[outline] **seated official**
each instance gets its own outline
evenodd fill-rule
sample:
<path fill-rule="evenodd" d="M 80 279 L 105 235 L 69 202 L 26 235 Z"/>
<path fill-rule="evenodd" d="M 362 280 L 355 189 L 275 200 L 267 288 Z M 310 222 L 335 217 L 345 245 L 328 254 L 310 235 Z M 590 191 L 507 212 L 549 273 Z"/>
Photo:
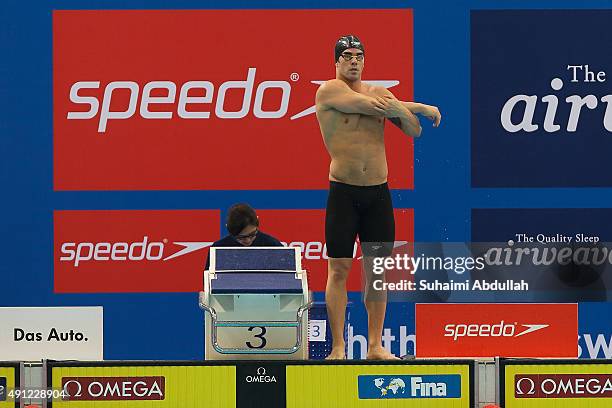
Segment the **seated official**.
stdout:
<path fill-rule="evenodd" d="M 284 246 L 279 240 L 259 230 L 259 220 L 254 209 L 245 203 L 232 205 L 228 211 L 226 225 L 229 235 L 213 243 L 211 247 L 235 247 L 244 246 L 267 247 Z M 210 265 L 208 257 L 206 264 L 206 270 L 208 270 Z"/>

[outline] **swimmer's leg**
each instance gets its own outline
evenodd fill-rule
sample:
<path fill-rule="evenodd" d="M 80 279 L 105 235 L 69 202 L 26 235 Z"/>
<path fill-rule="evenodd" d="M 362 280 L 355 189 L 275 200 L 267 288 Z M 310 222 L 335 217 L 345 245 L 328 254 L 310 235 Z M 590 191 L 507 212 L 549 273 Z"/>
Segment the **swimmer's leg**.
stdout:
<path fill-rule="evenodd" d="M 332 350 L 327 359 L 346 359 L 345 350 L 344 330 L 347 301 L 347 293 L 346 284 L 353 261 L 353 251 L 358 228 L 359 216 L 355 208 L 351 192 L 351 186 L 340 183 L 331 182 L 327 205 L 325 229 L 328 257 L 328 275 L 326 287 L 326 301 L 332 336 Z"/>

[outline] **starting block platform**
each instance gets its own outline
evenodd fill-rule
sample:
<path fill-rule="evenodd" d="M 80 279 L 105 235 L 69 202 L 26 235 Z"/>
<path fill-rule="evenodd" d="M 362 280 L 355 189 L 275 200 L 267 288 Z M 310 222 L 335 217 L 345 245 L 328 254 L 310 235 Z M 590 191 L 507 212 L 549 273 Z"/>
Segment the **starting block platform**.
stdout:
<path fill-rule="evenodd" d="M 301 254 L 299 248 L 287 247 L 212 247 L 210 251 L 210 268 L 204 272 L 204 289 L 199 298 L 200 307 L 205 311 L 205 360 L 266 359 L 308 359 L 308 309 L 311 305 L 306 274 L 301 265 Z"/>

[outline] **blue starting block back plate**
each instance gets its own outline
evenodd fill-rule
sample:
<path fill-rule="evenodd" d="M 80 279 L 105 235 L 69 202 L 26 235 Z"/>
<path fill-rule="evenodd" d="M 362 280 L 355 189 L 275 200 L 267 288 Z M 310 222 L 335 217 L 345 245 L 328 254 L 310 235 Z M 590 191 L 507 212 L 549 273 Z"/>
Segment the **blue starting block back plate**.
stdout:
<path fill-rule="evenodd" d="M 215 253 L 215 263 L 214 268 L 216 272 L 231 271 L 297 271 L 296 258 L 296 252 L 294 248 L 287 247 L 285 248 L 278 247 L 266 248 L 211 248 Z"/>
<path fill-rule="evenodd" d="M 272 273 L 265 271 L 249 272 L 225 273 L 217 274 L 215 279 L 211 280 L 211 294 L 294 294 L 298 294 L 302 293 L 302 284 L 300 279 L 296 279 L 295 274 L 281 273 Z"/>

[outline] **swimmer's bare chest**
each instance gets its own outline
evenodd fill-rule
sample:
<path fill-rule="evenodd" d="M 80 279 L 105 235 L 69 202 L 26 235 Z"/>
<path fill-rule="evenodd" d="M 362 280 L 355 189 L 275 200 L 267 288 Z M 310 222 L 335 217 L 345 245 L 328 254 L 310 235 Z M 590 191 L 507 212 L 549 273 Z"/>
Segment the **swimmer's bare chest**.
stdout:
<path fill-rule="evenodd" d="M 329 178 L 332 180 L 354 185 L 375 185 L 384 183 L 387 179 L 387 167 L 384 142 L 384 131 L 385 119 L 381 116 L 372 116 L 357 114 L 348 114 L 332 109 L 317 113 L 325 145 L 330 155 L 331 160 Z"/>

